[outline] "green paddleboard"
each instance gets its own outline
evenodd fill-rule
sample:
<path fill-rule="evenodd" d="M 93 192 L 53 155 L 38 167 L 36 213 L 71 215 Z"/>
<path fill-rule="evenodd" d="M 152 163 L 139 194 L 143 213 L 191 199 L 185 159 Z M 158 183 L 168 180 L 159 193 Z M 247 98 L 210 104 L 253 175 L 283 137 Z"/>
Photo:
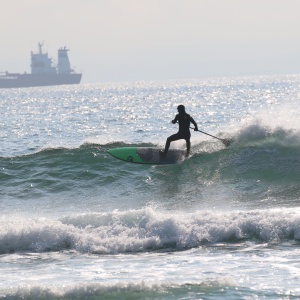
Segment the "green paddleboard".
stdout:
<path fill-rule="evenodd" d="M 181 150 L 177 149 L 169 149 L 169 150 L 166 156 L 159 153 L 161 149 L 152 147 L 125 147 L 121 148 L 117 148 L 111 149 L 107 152 L 114 157 L 121 160 L 133 163 L 148 164 L 173 164 L 182 162 L 186 157 L 186 151 Z"/>

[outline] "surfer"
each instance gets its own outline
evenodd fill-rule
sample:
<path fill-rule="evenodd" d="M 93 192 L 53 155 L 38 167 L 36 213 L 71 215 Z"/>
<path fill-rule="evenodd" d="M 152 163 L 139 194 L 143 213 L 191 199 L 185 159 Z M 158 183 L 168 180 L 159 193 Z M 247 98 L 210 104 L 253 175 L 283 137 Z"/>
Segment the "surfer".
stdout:
<path fill-rule="evenodd" d="M 167 154 L 171 142 L 176 141 L 182 139 L 184 139 L 186 142 L 187 155 L 191 154 L 190 153 L 191 144 L 190 140 L 191 136 L 190 130 L 190 123 L 191 123 L 195 126 L 194 130 L 198 132 L 198 128 L 197 124 L 191 116 L 185 112 L 185 108 L 184 105 L 180 105 L 177 107 L 178 113 L 172 121 L 173 124 L 179 123 L 179 131 L 175 134 L 172 135 L 167 138 L 165 146 L 165 149 L 160 151 L 160 154 L 164 156 Z"/>

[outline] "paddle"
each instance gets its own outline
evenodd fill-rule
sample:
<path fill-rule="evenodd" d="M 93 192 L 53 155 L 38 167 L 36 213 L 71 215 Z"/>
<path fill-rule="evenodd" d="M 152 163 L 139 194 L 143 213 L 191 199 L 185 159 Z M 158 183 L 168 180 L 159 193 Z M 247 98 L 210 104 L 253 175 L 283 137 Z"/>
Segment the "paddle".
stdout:
<path fill-rule="evenodd" d="M 221 141 L 222 141 L 222 142 L 225 146 L 229 146 L 231 142 L 229 141 L 231 140 L 226 139 L 222 139 L 212 135 L 208 133 L 204 132 L 200 130 L 196 130 L 195 129 L 195 128 L 190 127 L 190 128 L 195 130 L 195 131 L 197 131 L 212 137 L 217 139 Z"/>
<path fill-rule="evenodd" d="M 228 147 L 229 145 L 230 147 L 231 141 L 227 139 L 222 139 L 212 135 L 208 133 L 202 131 L 198 129 L 199 130 L 195 130 L 196 129 L 191 127 L 189 128 L 194 130 L 202 133 L 217 139 L 221 141 L 222 141 L 223 144 Z M 178 123 L 177 121 L 176 123 Z"/>

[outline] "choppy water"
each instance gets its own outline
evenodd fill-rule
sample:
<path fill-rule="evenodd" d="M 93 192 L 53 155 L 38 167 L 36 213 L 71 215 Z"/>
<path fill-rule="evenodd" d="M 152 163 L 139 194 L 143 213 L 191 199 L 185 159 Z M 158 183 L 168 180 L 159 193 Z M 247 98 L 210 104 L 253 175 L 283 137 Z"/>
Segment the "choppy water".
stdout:
<path fill-rule="evenodd" d="M 284 299 L 300 298 L 300 210 L 300 138 L 299 121 L 300 75 L 270 77 L 229 78 L 156 82 L 115 83 L 41 88 L 0 90 L 0 184 L 0 298 L 11 299 L 45 298 L 50 299 Z M 217 140 L 198 132 L 192 132 L 192 157 L 180 164 L 164 166 L 135 165 L 114 159 L 107 152 L 109 148 L 127 146 L 163 146 L 167 136 L 176 132 L 178 126 L 169 123 L 175 116 L 177 104 L 183 104 L 198 123 L 199 129 L 222 138 L 231 139 L 231 144 L 228 148 Z M 184 148 L 183 142 L 175 142 L 171 147 Z"/>

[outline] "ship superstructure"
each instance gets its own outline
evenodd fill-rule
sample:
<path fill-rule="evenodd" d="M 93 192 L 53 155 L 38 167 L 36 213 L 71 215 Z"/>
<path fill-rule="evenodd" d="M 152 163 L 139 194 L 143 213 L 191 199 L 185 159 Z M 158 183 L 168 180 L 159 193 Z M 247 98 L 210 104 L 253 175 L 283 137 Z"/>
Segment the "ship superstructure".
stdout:
<path fill-rule="evenodd" d="M 48 53 L 44 53 L 42 52 L 42 48 L 43 44 L 42 43 L 38 43 L 39 52 L 37 53 L 35 53 L 31 52 L 31 74 L 40 74 L 57 73 L 57 72 L 56 68 L 52 65 L 52 59 L 48 57 Z"/>

